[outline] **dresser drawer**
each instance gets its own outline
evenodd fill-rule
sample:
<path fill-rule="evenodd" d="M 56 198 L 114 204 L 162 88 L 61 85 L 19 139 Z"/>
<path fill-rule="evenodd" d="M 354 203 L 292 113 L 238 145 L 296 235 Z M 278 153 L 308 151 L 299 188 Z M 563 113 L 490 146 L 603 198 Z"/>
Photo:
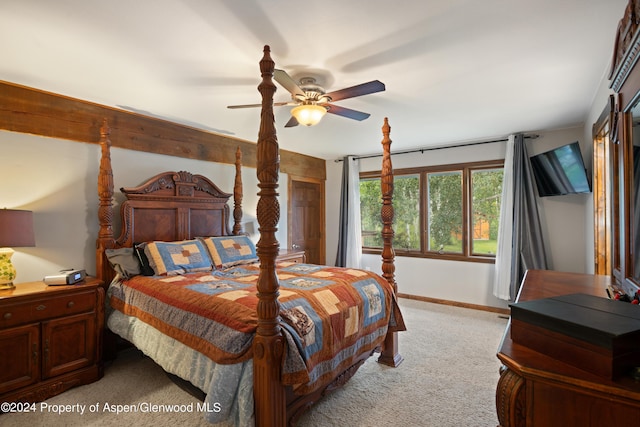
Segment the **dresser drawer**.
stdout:
<path fill-rule="evenodd" d="M 305 251 L 284 251 L 280 252 L 276 259 L 276 262 L 282 262 L 301 263 L 305 263 Z"/>
<path fill-rule="evenodd" d="M 46 299 L 41 299 L 18 304 L 8 305 L 0 307 L 0 328 L 10 327 L 24 323 L 90 311 L 94 309 L 96 299 L 96 295 L 94 291 L 87 291 L 66 295 L 58 296 Z"/>

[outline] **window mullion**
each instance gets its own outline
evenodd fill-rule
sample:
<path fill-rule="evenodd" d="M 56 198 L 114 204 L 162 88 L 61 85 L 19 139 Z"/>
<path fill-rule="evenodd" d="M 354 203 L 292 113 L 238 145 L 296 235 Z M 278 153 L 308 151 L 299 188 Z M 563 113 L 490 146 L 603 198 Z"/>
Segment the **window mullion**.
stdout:
<path fill-rule="evenodd" d="M 428 247 L 428 214 L 427 180 L 427 171 L 420 172 L 419 192 L 420 190 L 420 208 L 421 240 L 421 253 L 426 255 Z"/>
<path fill-rule="evenodd" d="M 472 237 L 472 227 L 469 212 L 472 204 L 470 198 L 470 177 L 469 168 L 463 168 L 462 173 L 463 181 L 462 185 L 463 203 L 462 207 L 463 229 L 463 253 L 465 257 L 471 256 L 470 246 L 471 248 L 470 240 Z"/>

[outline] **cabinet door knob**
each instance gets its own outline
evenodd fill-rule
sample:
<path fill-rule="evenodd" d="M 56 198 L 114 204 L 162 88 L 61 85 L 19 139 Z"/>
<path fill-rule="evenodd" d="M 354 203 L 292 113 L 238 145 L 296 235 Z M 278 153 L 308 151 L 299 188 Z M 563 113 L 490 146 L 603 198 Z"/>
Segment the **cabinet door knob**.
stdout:
<path fill-rule="evenodd" d="M 41 311 L 47 308 L 46 307 L 46 306 L 42 304 L 36 307 L 37 312 L 38 311 Z"/>
<path fill-rule="evenodd" d="M 6 320 L 10 319 L 12 317 L 12 313 L 10 312 L 8 312 L 4 314 L 3 317 Z"/>
<path fill-rule="evenodd" d="M 68 308 L 72 308 L 75 304 L 74 301 L 69 301 L 67 305 Z"/>

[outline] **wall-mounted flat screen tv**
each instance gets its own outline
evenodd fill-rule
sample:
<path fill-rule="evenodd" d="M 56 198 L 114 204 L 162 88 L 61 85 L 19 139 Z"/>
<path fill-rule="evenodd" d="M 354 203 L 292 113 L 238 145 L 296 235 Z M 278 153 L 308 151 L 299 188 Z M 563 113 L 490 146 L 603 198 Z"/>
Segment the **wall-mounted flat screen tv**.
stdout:
<path fill-rule="evenodd" d="M 538 191 L 540 197 L 585 193 L 591 192 L 591 186 L 586 171 L 578 142 L 574 142 L 531 157 L 530 159 Z"/>

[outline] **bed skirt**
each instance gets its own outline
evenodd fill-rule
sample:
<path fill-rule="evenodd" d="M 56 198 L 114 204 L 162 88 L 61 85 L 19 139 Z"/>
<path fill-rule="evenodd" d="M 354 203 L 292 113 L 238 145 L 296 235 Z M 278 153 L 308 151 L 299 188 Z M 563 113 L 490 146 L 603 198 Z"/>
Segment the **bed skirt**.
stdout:
<path fill-rule="evenodd" d="M 209 358 L 161 332 L 137 318 L 128 316 L 116 310 L 112 310 L 107 319 L 107 326 L 110 330 L 131 343 L 166 371 L 190 382 L 206 394 L 204 407 L 210 409 L 203 412 L 203 417 L 215 427 L 239 426 L 244 427 L 254 426 L 253 373 L 253 364 L 252 360 L 237 364 L 224 365 L 215 363 Z"/>

